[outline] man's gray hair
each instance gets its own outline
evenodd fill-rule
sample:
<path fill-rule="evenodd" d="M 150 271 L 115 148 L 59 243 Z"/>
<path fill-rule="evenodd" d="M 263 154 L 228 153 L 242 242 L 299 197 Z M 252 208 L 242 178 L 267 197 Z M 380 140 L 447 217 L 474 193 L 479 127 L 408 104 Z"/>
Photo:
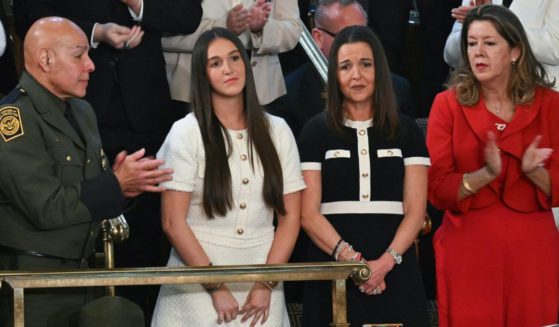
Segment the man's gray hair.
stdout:
<path fill-rule="evenodd" d="M 325 7 L 328 7 L 334 4 L 339 4 L 343 7 L 355 4 L 357 4 L 364 16 L 367 21 L 368 15 L 360 1 L 356 0 L 316 0 L 316 9 L 314 14 L 315 26 L 323 26 L 327 17 L 325 13 Z"/>

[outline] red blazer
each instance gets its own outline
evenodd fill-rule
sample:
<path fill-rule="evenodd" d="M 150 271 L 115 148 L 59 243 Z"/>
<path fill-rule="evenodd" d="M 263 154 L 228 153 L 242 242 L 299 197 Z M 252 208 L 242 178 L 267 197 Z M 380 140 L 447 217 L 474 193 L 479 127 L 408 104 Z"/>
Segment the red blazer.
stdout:
<path fill-rule="evenodd" d="M 517 105 L 514 117 L 496 143 L 503 154 L 509 157 L 508 169 L 502 172 L 503 184 L 500 188 L 499 182 L 495 180 L 481 189 L 476 194 L 458 202 L 457 195 L 464 173 L 477 170 L 485 165 L 484 152 L 487 131 L 495 131 L 494 122 L 488 114 L 484 101 L 480 100 L 476 105 L 469 107 L 459 104 L 454 91 L 448 90 L 438 94 L 434 101 L 429 118 L 427 134 L 427 144 L 431 160 L 431 166 L 429 172 L 429 199 L 434 206 L 440 209 L 461 212 L 486 207 L 500 200 L 507 206 L 521 212 L 529 212 L 546 209 L 559 205 L 559 93 L 542 87 L 538 87 L 532 104 Z M 548 197 L 521 173 L 521 162 L 524 151 L 538 134 L 542 135 L 541 147 L 548 147 L 555 150 L 552 155 L 545 163 L 545 168 L 549 171 L 551 180 L 551 197 Z"/>

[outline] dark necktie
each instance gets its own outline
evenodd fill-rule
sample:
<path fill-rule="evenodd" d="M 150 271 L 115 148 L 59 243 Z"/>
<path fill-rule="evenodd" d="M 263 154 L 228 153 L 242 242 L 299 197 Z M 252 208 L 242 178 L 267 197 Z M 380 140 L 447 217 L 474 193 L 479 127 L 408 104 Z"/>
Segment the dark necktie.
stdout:
<path fill-rule="evenodd" d="M 67 119 L 73 129 L 83 142 L 83 138 L 82 138 L 79 126 L 72 112 L 72 110 L 69 104 L 67 102 L 66 105 L 64 113 L 65 118 Z"/>
<path fill-rule="evenodd" d="M 507 8 L 510 7 L 510 6 L 512 2 L 512 0 L 503 0 L 503 5 L 507 7 Z"/>

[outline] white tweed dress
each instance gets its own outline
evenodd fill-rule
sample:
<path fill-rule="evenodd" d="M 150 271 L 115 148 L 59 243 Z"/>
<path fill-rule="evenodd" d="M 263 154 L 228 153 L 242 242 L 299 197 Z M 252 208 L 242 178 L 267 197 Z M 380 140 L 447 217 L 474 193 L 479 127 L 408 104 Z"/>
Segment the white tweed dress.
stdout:
<path fill-rule="evenodd" d="M 165 160 L 166 166 L 174 169 L 173 180 L 164 184 L 167 189 L 188 192 L 192 192 L 190 206 L 186 220 L 214 265 L 260 264 L 265 262 L 274 238 L 273 211 L 265 205 L 262 196 L 263 171 L 259 161 L 255 159 L 255 170 L 252 170 L 248 156 L 247 132 L 228 130 L 233 144 L 232 152 L 228 162 L 231 172 L 234 207 L 225 217 L 207 218 L 202 207 L 202 193 L 205 168 L 205 158 L 201 135 L 197 121 L 192 113 L 175 123 L 157 156 Z M 199 283 L 187 285 L 162 285 L 152 320 L 152 326 L 157 327 L 192 326 L 200 327 L 217 326 L 217 315 L 210 296 Z M 270 124 L 271 134 L 281 162 L 284 182 L 284 195 L 303 189 L 305 185 L 301 174 L 299 158 L 293 135 L 284 120 L 267 114 Z M 281 283 L 272 293 L 269 318 L 264 326 L 290 326 L 284 302 L 283 289 Z M 241 307 L 244 303 L 253 283 L 227 283 Z M 184 264 L 173 248 L 167 266 L 180 266 Z M 239 316 L 236 320 L 218 325 L 227 327 L 248 326 L 251 319 L 241 325 Z"/>

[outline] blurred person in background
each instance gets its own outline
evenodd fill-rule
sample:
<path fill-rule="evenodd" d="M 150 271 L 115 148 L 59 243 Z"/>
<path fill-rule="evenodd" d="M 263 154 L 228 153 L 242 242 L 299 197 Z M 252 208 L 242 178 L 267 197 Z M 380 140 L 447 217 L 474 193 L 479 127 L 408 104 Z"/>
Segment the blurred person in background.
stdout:
<path fill-rule="evenodd" d="M 401 75 L 404 74 L 404 59 L 405 49 L 409 25 L 409 17 L 412 6 L 412 0 L 392 0 L 388 1 L 382 0 L 362 0 L 359 2 L 366 3 L 366 10 L 368 14 L 368 25 L 376 34 L 382 42 L 391 71 Z"/>
<path fill-rule="evenodd" d="M 232 5 L 237 1 L 225 0 L 204 0 L 202 4 L 204 14 L 201 22 L 193 34 L 168 36 L 162 39 L 163 49 L 165 53 L 166 67 L 172 98 L 184 106 L 191 102 L 191 58 L 194 45 L 200 34 L 214 27 L 221 27 L 227 29 L 240 38 L 250 58 L 250 64 L 253 70 L 258 98 L 261 105 L 266 105 L 286 93 L 286 90 L 278 54 L 293 49 L 297 44 L 302 31 L 302 24 L 299 17 L 299 10 L 296 0 L 267 1 L 263 0 L 240 0 L 237 5 Z"/>
<path fill-rule="evenodd" d="M 325 101 L 326 97 L 325 84 L 311 62 L 307 62 L 293 72 L 286 76 L 287 94 L 283 96 L 268 106 L 268 111 L 285 119 L 291 128 L 296 138 L 304 125 L 311 117 L 325 110 Z M 357 25 L 366 26 L 367 22 L 367 14 L 357 0 L 319 0 L 316 4 L 316 9 L 314 15 L 314 27 L 311 32 L 312 38 L 324 56 L 328 60 L 332 43 L 336 35 L 345 27 Z M 406 79 L 391 72 L 391 78 L 394 88 L 399 111 L 412 117 L 415 115 L 410 86 Z"/>

